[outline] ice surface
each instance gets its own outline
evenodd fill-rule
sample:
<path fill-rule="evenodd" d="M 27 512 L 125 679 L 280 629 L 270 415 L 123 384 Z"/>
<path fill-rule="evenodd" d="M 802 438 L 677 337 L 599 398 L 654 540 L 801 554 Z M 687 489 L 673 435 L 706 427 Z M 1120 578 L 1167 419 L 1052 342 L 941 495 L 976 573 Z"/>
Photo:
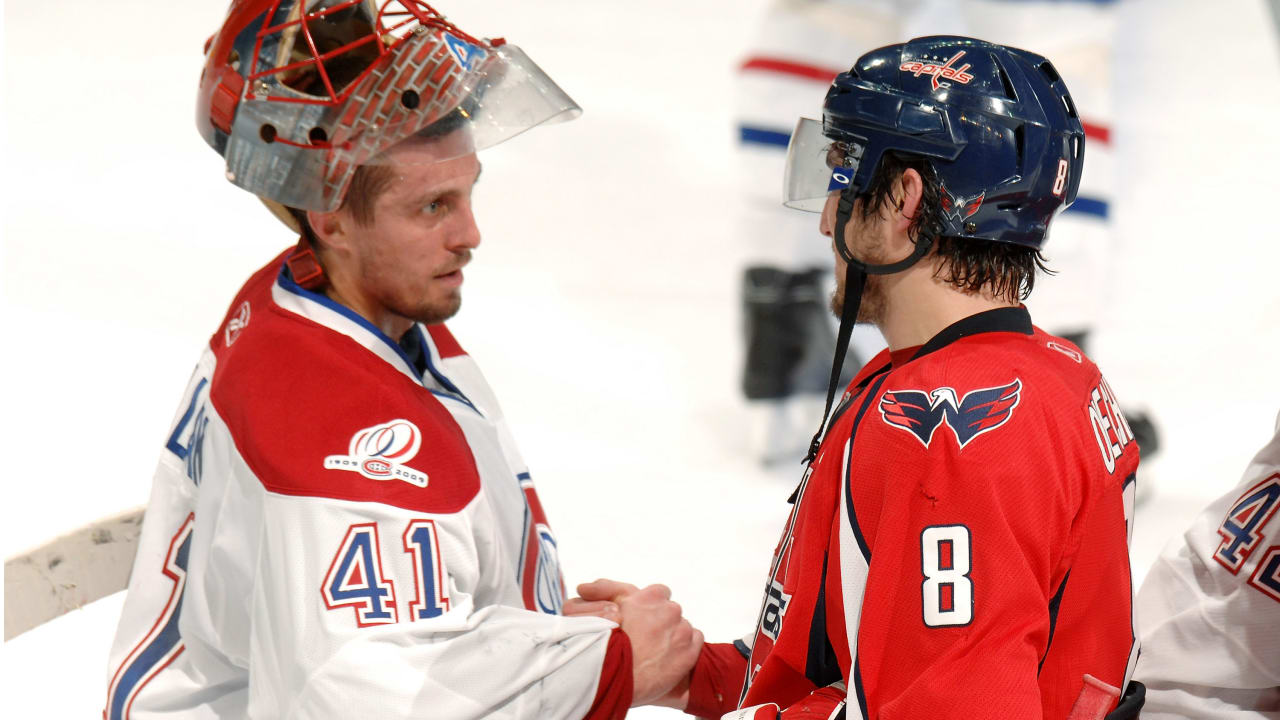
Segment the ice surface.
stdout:
<path fill-rule="evenodd" d="M 764 471 L 755 461 L 749 417 L 737 389 L 741 353 L 736 292 L 742 249 L 729 234 L 733 179 L 730 78 L 758 2 L 499 2 L 474 0 L 445 8 L 464 28 L 517 42 L 586 109 L 581 121 L 543 129 L 488 153 L 476 203 L 485 241 L 468 271 L 465 307 L 452 326 L 501 396 L 557 532 L 569 584 L 601 576 L 670 584 L 689 617 L 713 639 L 730 639 L 749 631 L 798 467 Z M 5 204 L 0 300 L 6 338 L 0 392 L 6 500 L 1 515 L 5 556 L 147 499 L 152 468 L 191 366 L 240 282 L 292 239 L 249 197 L 222 180 L 220 161 L 193 132 L 193 99 L 203 43 L 225 12 L 222 2 L 6 3 L 4 12 Z M 1280 401 L 1274 370 L 1280 351 L 1280 245 L 1269 213 L 1280 146 L 1273 134 L 1280 59 L 1262 1 L 1130 3 L 1119 62 L 1131 64 L 1114 134 L 1131 177 L 1117 206 L 1119 278 L 1096 354 L 1122 399 L 1151 408 L 1164 429 L 1165 451 L 1144 473 L 1156 483 L 1155 497 L 1139 514 L 1132 559 L 1138 576 L 1202 505 L 1231 485 L 1267 436 Z M 5 644 L 4 716 L 97 717 L 106 683 L 106 653 L 122 598 L 116 595 Z"/>

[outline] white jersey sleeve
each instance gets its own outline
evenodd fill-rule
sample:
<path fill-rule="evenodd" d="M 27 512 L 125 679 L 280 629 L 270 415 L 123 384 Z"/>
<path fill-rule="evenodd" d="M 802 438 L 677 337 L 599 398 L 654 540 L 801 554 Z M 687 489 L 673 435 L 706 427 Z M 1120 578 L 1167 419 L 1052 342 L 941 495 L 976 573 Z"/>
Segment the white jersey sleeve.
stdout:
<path fill-rule="evenodd" d="M 1280 718 L 1280 421 L 1278 417 L 1275 437 L 1255 456 L 1238 485 L 1206 508 L 1184 535 L 1169 543 L 1150 571 L 1138 594 L 1138 615 L 1143 647 L 1135 677 L 1147 685 L 1147 701 L 1142 713 L 1144 720 L 1175 718 Z"/>
<path fill-rule="evenodd" d="M 171 717 L 196 718 L 486 718 L 585 717 L 596 700 L 615 624 L 596 618 L 561 617 L 564 594 L 554 537 L 498 406 L 477 368 L 442 326 L 416 328 L 426 370 L 420 373 L 402 350 L 345 309 L 270 273 L 250 281 L 203 356 L 180 407 L 160 461 L 111 661 L 105 719 Z"/>

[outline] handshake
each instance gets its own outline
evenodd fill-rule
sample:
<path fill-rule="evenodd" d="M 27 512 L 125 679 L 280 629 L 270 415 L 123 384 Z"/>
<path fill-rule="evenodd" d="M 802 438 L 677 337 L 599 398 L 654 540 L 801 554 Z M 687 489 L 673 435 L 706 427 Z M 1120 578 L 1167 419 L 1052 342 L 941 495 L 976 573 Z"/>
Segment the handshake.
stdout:
<path fill-rule="evenodd" d="M 683 618 L 680 605 L 672 601 L 670 589 L 663 585 L 651 585 L 642 589 L 628 583 L 601 579 L 577 586 L 578 597 L 568 600 L 563 609 L 565 616 L 597 616 L 616 622 L 627 635 L 631 645 L 633 668 L 633 706 L 652 704 L 682 709 L 687 707 L 690 675 L 703 647 L 703 634 Z"/>

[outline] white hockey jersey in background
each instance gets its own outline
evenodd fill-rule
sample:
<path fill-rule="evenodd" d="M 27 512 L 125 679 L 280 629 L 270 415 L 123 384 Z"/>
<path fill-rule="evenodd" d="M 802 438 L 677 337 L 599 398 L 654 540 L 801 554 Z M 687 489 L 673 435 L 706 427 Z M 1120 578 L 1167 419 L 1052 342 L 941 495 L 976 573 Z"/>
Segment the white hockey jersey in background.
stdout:
<path fill-rule="evenodd" d="M 613 684 L 618 642 L 609 645 L 615 625 L 602 619 L 560 617 L 564 594 L 554 538 L 495 399 L 476 366 L 442 325 L 412 328 L 417 347 L 402 348 L 349 309 L 293 284 L 279 257 L 248 281 L 200 359 L 162 452 L 111 660 L 105 718 L 360 718 L 584 717 Z"/>
<path fill-rule="evenodd" d="M 1137 596 L 1143 650 L 1134 676 L 1148 686 L 1142 719 L 1200 718 L 1209 719 L 1280 718 L 1280 420 L 1278 416 L 1275 436 L 1252 460 L 1238 485 L 1206 508 L 1182 536 L 1171 541 L 1150 570 Z"/>

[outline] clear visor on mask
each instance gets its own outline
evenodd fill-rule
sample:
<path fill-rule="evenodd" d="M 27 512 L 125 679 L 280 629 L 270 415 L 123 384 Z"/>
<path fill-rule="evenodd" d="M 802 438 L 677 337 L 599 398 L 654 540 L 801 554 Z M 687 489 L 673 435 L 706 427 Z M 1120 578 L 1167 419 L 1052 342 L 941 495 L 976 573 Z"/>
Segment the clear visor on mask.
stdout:
<path fill-rule="evenodd" d="M 403 123 L 368 124 L 357 129 L 335 152 L 336 157 L 356 165 L 381 165 L 417 162 L 404 154 L 385 151 L 407 140 L 431 139 L 461 131 L 469 143 L 452 143 L 460 155 L 489 148 L 539 125 L 569 120 L 581 115 L 581 108 L 516 46 L 505 44 L 493 49 L 474 48 L 473 70 L 459 75 L 456 87 L 442 89 L 425 112 L 410 114 Z M 418 102 L 425 105 L 429 101 L 419 95 Z"/>
<path fill-rule="evenodd" d="M 821 121 L 801 117 L 791 136 L 784 175 L 783 202 L 787 207 L 812 212 L 821 212 L 829 194 L 847 188 L 855 177 L 865 147 L 855 143 L 835 141 L 824 135 Z"/>

